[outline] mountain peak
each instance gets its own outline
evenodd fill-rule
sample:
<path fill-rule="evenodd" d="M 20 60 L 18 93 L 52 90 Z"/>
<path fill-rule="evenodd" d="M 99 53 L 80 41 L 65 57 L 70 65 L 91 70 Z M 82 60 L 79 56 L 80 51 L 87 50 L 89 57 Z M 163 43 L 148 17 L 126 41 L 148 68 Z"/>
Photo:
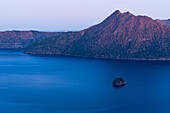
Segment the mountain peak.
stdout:
<path fill-rule="evenodd" d="M 131 12 L 127 11 L 126 14 L 129 14 Z"/>
<path fill-rule="evenodd" d="M 134 15 L 130 12 L 128 11 L 121 14 L 128 15 Z"/>
<path fill-rule="evenodd" d="M 113 16 L 122 14 L 125 15 L 134 15 L 128 11 L 126 12 L 121 13 L 119 10 L 117 10 L 113 13 L 112 14 L 111 16 L 115 15 Z"/>
<path fill-rule="evenodd" d="M 115 11 L 110 15 L 117 15 L 121 14 L 120 10 L 117 10 Z"/>
<path fill-rule="evenodd" d="M 100 58 L 126 59 L 165 59 L 170 58 L 169 45 L 168 46 L 170 36 L 169 33 L 169 28 L 157 23 L 157 22 L 150 18 L 146 16 L 135 16 L 128 12 L 122 13 L 118 10 L 113 13 L 101 23 L 87 29 L 82 32 L 82 31 L 70 34 L 61 35 L 56 37 L 52 37 L 47 40 L 43 40 L 25 49 L 25 53 L 34 54 L 49 54 L 73 56 L 85 57 Z"/>
<path fill-rule="evenodd" d="M 120 10 L 117 10 L 113 13 L 121 13 Z"/>
<path fill-rule="evenodd" d="M 123 14 L 133 14 L 129 12 L 131 11 L 129 11 L 121 13 L 121 11 L 120 10 L 116 10 L 113 14 L 121 14 L 119 13 Z"/>

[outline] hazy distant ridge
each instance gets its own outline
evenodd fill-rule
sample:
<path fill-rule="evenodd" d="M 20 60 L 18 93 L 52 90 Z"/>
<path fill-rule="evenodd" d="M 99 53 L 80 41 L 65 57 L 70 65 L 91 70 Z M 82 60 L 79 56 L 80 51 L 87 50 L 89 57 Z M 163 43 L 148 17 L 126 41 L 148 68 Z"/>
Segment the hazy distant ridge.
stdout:
<path fill-rule="evenodd" d="M 5 32 L 0 32 L 0 48 L 23 48 L 27 47 L 27 46 L 32 44 L 38 41 L 52 36 L 55 36 L 60 35 L 65 33 L 61 32 L 46 32 L 30 31 L 7 31 Z"/>

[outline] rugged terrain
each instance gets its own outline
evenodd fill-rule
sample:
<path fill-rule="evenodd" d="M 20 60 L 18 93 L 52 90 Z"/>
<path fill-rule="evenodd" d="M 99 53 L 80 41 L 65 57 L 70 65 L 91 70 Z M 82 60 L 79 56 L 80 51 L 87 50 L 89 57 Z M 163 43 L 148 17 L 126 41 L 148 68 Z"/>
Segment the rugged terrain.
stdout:
<path fill-rule="evenodd" d="M 38 41 L 52 36 L 55 36 L 60 35 L 65 33 L 61 32 L 46 32 L 30 31 L 6 31 L 4 32 L 0 32 L 0 48 L 23 48 L 27 47 L 27 46 L 32 44 Z"/>
<path fill-rule="evenodd" d="M 117 59 L 158 59 L 162 60 L 170 59 L 170 29 L 168 26 L 156 21 L 149 17 L 145 16 L 135 16 L 129 12 L 122 13 L 118 10 L 111 15 L 99 24 L 79 32 L 65 34 L 54 37 L 48 38 L 40 41 L 26 48 L 24 52 L 30 54 L 45 54 L 73 56 L 82 57 L 102 58 Z"/>

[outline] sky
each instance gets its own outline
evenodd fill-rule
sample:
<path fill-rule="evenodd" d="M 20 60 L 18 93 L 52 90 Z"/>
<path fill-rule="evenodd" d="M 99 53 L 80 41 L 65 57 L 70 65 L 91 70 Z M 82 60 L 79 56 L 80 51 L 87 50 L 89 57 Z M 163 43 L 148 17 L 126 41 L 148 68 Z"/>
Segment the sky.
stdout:
<path fill-rule="evenodd" d="M 84 29 L 101 22 L 102 21 L 116 10 L 121 10 L 119 11 L 124 12 L 129 11 L 135 15 L 146 15 L 153 18 L 154 19 L 169 19 L 170 17 L 170 0 L 0 0 L 0 31 L 13 30 L 28 30 L 51 31 L 78 31 Z"/>

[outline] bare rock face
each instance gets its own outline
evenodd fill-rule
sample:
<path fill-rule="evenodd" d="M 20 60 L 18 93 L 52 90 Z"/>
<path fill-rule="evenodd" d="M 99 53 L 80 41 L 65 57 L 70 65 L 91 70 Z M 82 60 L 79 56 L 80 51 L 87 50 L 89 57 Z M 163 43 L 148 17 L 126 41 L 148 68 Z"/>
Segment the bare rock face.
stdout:
<path fill-rule="evenodd" d="M 117 10 L 111 15 L 99 24 L 79 32 L 70 33 L 63 35 L 58 36 L 49 38 L 42 40 L 35 44 L 25 49 L 25 53 L 32 54 L 48 54 L 63 55 L 70 56 L 87 57 L 97 58 L 120 59 L 139 59 L 137 60 L 144 59 L 142 60 L 151 59 L 170 59 L 170 27 L 164 25 L 146 16 L 135 16 L 129 12 L 122 13 Z"/>
<path fill-rule="evenodd" d="M 59 32 L 46 32 L 30 31 L 7 31 L 5 32 L 0 32 L 0 48 L 24 48 L 40 40 L 50 37 L 60 35 L 65 33 Z"/>
<path fill-rule="evenodd" d="M 125 85 L 126 83 L 124 79 L 122 78 L 116 78 L 113 82 L 113 86 L 116 87 L 120 87 Z"/>

